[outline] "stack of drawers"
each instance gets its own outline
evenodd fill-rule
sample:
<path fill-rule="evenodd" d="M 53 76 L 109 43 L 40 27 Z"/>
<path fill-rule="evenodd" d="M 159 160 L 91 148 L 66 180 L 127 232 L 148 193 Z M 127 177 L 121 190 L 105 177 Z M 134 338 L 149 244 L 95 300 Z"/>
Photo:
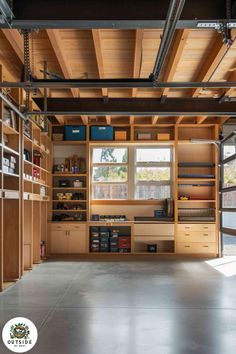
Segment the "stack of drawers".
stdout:
<path fill-rule="evenodd" d="M 216 224 L 178 224 L 177 227 L 176 249 L 176 253 L 204 254 L 217 254 Z"/>

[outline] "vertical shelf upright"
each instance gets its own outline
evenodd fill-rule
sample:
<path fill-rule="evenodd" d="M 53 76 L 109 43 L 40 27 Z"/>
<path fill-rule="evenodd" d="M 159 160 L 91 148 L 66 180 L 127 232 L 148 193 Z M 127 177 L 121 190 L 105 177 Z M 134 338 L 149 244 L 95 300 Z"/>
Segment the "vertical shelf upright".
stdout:
<path fill-rule="evenodd" d="M 21 185 L 20 181 L 21 161 L 20 157 L 21 155 L 20 136 L 21 128 L 21 121 L 14 111 L 5 101 L 1 100 L 0 106 L 1 126 L 1 210 L 1 281 L 1 290 L 9 284 L 19 279 L 22 274 L 21 260 L 22 250 L 21 246 L 22 242 L 21 235 Z M 19 90 L 12 90 L 8 95 L 9 100 L 17 106 L 19 105 Z"/>

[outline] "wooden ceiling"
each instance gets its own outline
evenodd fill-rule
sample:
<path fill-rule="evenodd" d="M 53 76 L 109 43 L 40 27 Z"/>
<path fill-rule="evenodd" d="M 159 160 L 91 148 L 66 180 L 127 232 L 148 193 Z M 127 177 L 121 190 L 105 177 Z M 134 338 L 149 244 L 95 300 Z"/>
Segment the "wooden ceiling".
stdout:
<path fill-rule="evenodd" d="M 146 29 L 128 30 L 92 30 L 48 29 L 33 33 L 31 44 L 31 61 L 34 74 L 39 78 L 43 78 L 42 70 L 46 61 L 47 70 L 60 76 L 66 78 L 147 78 L 152 71 L 161 39 L 162 31 Z M 214 30 L 200 30 L 178 29 L 176 33 L 164 68 L 161 77 L 163 81 L 236 81 L 236 30 L 232 30 L 233 43 L 231 47 L 224 46 L 221 34 Z M 48 93 L 50 97 L 135 97 L 158 98 L 164 95 L 171 97 L 219 97 L 225 93 L 230 96 L 235 96 L 235 90 L 229 89 L 224 91 L 217 89 L 212 90 L 206 89 L 181 90 L 167 89 L 162 90 L 152 89 L 107 89 L 90 89 L 52 90 Z M 6 68 L 5 80 L 19 81 L 21 79 L 23 64 L 23 39 L 16 29 L 1 29 L 0 34 L 0 63 Z M 228 118 L 211 118 L 206 116 L 189 118 L 181 116 L 177 117 L 112 117 L 100 118 L 84 116 L 79 118 L 85 124 L 91 121 L 105 121 L 109 124 L 122 122 L 131 124 L 147 122 L 148 124 L 167 123 L 194 123 L 198 124 L 209 123 L 214 121 L 221 122 Z M 64 122 L 65 117 L 58 117 L 60 124 Z"/>

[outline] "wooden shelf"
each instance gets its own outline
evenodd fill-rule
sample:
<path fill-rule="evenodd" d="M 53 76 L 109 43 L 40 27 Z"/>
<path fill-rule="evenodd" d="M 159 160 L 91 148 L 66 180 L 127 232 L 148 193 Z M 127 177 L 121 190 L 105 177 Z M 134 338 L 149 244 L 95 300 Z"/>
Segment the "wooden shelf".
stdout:
<path fill-rule="evenodd" d="M 15 150 L 5 145 L 1 146 L 4 148 L 2 149 L 17 156 L 19 156 L 19 152 L 18 152 Z"/>
<path fill-rule="evenodd" d="M 25 163 L 32 166 L 34 164 L 32 162 L 27 160 L 23 160 L 24 162 Z"/>
<path fill-rule="evenodd" d="M 10 176 L 18 178 L 20 177 L 19 174 L 16 174 L 7 172 L 3 172 L 2 171 L 3 175 Z"/>
<path fill-rule="evenodd" d="M 56 190 L 87 190 L 87 187 L 54 187 L 51 189 Z"/>
<path fill-rule="evenodd" d="M 54 209 L 50 211 L 55 212 L 65 212 L 63 213 L 70 212 L 87 212 L 87 210 L 85 209 L 77 209 L 75 210 L 71 209 L 67 210 L 61 209 Z"/>
<path fill-rule="evenodd" d="M 53 145 L 84 145 L 88 142 L 86 141 L 66 141 L 62 140 L 64 141 L 52 141 Z"/>
<path fill-rule="evenodd" d="M 71 202 L 72 203 L 87 202 L 87 200 L 52 200 L 52 202 L 65 202 L 65 203 L 69 202 L 70 203 Z"/>
<path fill-rule="evenodd" d="M 5 134 L 14 135 L 19 135 L 19 132 L 17 130 L 3 122 L 2 121 L 3 130 Z"/>
<path fill-rule="evenodd" d="M 53 173 L 52 176 L 55 177 L 87 177 L 87 174 L 81 174 L 65 173 Z"/>
<path fill-rule="evenodd" d="M 179 178 L 178 177 L 177 182 L 196 182 L 194 183 L 199 182 L 214 182 L 216 181 L 215 177 L 214 179 L 208 178 Z"/>
<path fill-rule="evenodd" d="M 182 204 L 187 203 L 214 203 L 217 201 L 215 200 L 185 200 L 187 201 L 183 200 L 177 200 L 178 203 L 184 203 Z"/>

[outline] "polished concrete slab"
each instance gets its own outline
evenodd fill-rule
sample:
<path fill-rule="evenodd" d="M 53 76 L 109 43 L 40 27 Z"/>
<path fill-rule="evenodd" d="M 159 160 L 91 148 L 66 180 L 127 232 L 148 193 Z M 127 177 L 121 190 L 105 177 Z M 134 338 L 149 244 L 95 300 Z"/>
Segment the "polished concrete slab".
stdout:
<path fill-rule="evenodd" d="M 202 260 L 164 258 L 153 260 L 101 261 L 82 260 L 68 261 L 49 261 L 42 264 L 29 273 L 19 282 L 0 295 L 0 330 L 10 318 L 20 316 L 27 317 L 34 321 L 39 331 L 39 341 L 31 353 L 40 354 L 135 354 L 236 354 L 236 261 L 227 260 L 226 265 L 231 267 L 230 277 L 227 273 L 218 271 L 219 266 L 218 261 L 209 264 Z M 1 342 L 0 353 L 10 353 Z"/>

